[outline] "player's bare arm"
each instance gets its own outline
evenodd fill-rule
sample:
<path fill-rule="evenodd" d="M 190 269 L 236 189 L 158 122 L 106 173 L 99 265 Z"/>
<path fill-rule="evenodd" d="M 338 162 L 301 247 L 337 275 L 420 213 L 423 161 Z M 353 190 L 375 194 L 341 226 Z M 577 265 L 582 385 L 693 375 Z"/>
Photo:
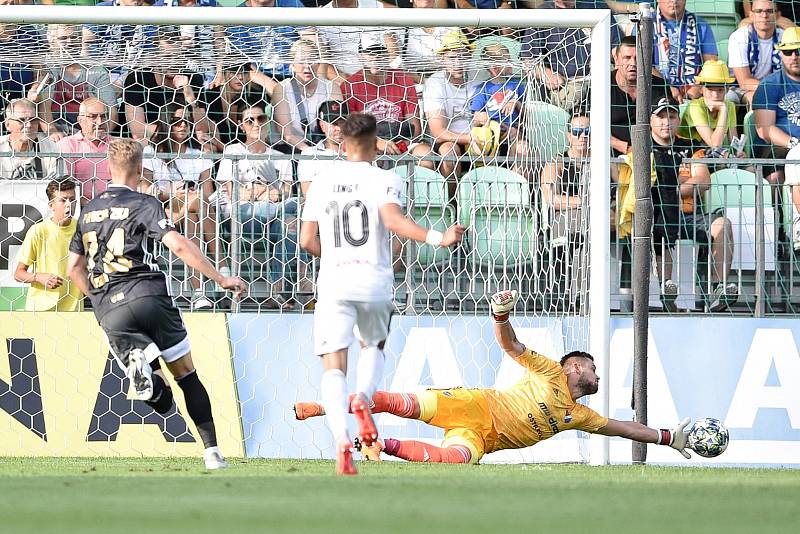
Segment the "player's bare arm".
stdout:
<path fill-rule="evenodd" d="M 415 240 L 419 242 L 427 242 L 437 246 L 448 247 L 461 241 L 466 227 L 459 224 L 455 224 L 448 228 L 443 234 L 436 231 L 427 229 L 422 227 L 403 214 L 399 205 L 392 203 L 387 203 L 380 207 L 380 215 L 383 222 L 387 229 L 399 236 Z"/>
<path fill-rule="evenodd" d="M 319 226 L 316 221 L 303 221 L 301 227 L 299 238 L 299 243 L 302 248 L 314 256 L 320 257 L 321 253 L 321 244 L 318 232 Z"/>
<path fill-rule="evenodd" d="M 188 266 L 198 271 L 224 288 L 232 291 L 235 299 L 239 299 L 246 289 L 246 283 L 241 278 L 233 276 L 227 277 L 222 275 L 210 262 L 197 246 L 187 238 L 176 231 L 170 231 L 163 236 L 162 242 Z"/>
<path fill-rule="evenodd" d="M 70 252 L 68 257 L 67 274 L 72 282 L 75 284 L 84 295 L 90 295 L 90 289 L 88 279 L 87 259 L 84 255 L 73 252 Z"/>
<path fill-rule="evenodd" d="M 673 429 L 665 429 L 657 430 L 634 421 L 621 421 L 609 419 L 607 425 L 597 430 L 597 433 L 607 436 L 617 436 L 644 443 L 655 443 L 661 445 L 667 445 L 677 450 L 686 458 L 690 458 L 689 452 L 685 450 L 687 447 L 688 432 L 684 430 L 691 420 L 687 418 L 682 421 Z"/>

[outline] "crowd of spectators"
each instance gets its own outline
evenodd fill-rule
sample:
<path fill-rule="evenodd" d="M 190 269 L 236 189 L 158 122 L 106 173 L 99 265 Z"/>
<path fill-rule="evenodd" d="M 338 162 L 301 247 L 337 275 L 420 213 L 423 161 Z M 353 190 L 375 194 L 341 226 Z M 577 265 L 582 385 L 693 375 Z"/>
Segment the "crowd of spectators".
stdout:
<path fill-rule="evenodd" d="M 324 161 L 308 160 L 313 156 L 342 156 L 340 119 L 352 112 L 368 112 L 378 119 L 380 152 L 392 156 L 409 155 L 419 165 L 440 172 L 448 181 L 453 198 L 459 179 L 475 159 L 496 158 L 541 187 L 542 205 L 553 212 L 554 236 L 579 232 L 574 223 L 588 178 L 591 33 L 584 29 L 532 28 L 526 30 L 440 27 L 419 28 L 179 25 L 167 26 L 108 25 L 90 23 L 46 26 L 0 24 L 0 110 L 4 115 L 0 151 L 38 153 L 43 156 L 0 157 L 0 179 L 71 177 L 78 185 L 81 205 L 103 191 L 109 175 L 104 155 L 110 136 L 130 136 L 145 145 L 143 189 L 163 200 L 166 213 L 223 268 L 227 267 L 218 237 L 219 219 L 230 219 L 234 207 L 249 231 L 267 235 L 273 252 L 269 282 L 280 289 L 306 275 L 288 264 L 298 254 L 294 238 L 298 210 L 307 185 L 324 172 Z M 651 110 L 652 114 L 656 254 L 666 309 L 674 310 L 671 252 L 677 239 L 692 238 L 706 248 L 710 266 L 708 308 L 717 311 L 737 300 L 730 265 L 734 243 L 731 222 L 724 216 L 705 213 L 699 199 L 710 186 L 713 167 L 681 162 L 696 156 L 784 158 L 800 141 L 800 35 L 794 3 L 759 0 L 741 2 L 741 26 L 729 35 L 718 35 L 703 15 L 686 10 L 686 0 L 656 0 Z M 630 156 L 636 101 L 636 28 L 627 15 L 636 4 L 598 0 L 421 0 L 386 2 L 375 0 L 243 0 L 241 8 L 318 6 L 327 9 L 385 8 L 526 9 L 612 9 L 611 142 L 613 156 Z M 525 102 L 544 102 L 564 110 L 571 118 L 565 129 L 568 148 L 559 158 L 536 167 L 517 164 L 533 155 Z M 223 4 L 220 0 L 107 0 L 96 7 L 157 5 L 165 9 Z M 196 308 L 209 307 L 199 277 L 189 276 Z M 795 214 L 794 243 L 800 243 L 800 193 L 791 197 Z M 771 166 L 763 174 L 773 185 L 785 181 L 782 166 Z M 748 140 L 742 118 L 751 110 L 757 138 Z M 90 0 L 40 0 L 44 3 L 94 5 Z M 43 65 L 5 59 L 25 56 L 48 59 Z M 727 38 L 727 62 L 720 60 L 719 44 Z M 33 2 L 24 0 L 0 0 L 0 4 Z M 489 34 L 493 39 L 475 48 Z"/>

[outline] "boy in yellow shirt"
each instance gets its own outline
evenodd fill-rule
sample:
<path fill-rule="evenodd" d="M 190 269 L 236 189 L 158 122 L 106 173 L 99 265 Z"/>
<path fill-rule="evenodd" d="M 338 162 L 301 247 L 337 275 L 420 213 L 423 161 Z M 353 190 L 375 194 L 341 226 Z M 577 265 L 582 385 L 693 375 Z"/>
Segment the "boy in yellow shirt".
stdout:
<path fill-rule="evenodd" d="M 82 295 L 78 288 L 67 278 L 66 273 L 69 243 L 76 229 L 76 220 L 72 217 L 76 204 L 76 184 L 71 180 L 51 180 L 47 187 L 46 192 L 49 200 L 48 204 L 52 213 L 51 217 L 33 225 L 27 232 L 17 256 L 17 265 L 14 275 L 15 280 L 22 283 L 31 284 L 27 294 L 25 310 L 30 311 L 79 311 L 81 307 Z"/>

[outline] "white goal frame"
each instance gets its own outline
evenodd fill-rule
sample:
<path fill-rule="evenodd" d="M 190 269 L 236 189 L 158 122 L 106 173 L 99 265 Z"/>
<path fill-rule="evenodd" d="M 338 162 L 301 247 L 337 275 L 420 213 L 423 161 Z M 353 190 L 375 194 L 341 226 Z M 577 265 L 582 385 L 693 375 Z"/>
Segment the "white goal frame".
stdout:
<path fill-rule="evenodd" d="M 22 24 L 81 24 L 89 22 L 99 24 L 165 25 L 214 24 L 247 26 L 306 25 L 335 26 L 382 26 L 389 27 L 412 26 L 507 27 L 513 28 L 550 27 L 592 28 L 590 75 L 596 90 L 591 91 L 590 110 L 591 144 L 590 217 L 591 233 L 589 259 L 589 348 L 595 359 L 601 379 L 598 394 L 591 399 L 591 406 L 599 413 L 609 416 L 609 378 L 610 238 L 609 220 L 610 204 L 610 38 L 611 12 L 607 10 L 505 10 L 391 9 L 250 8 L 246 11 L 236 7 L 190 7 L 166 11 L 157 7 L 135 7 L 117 6 L 113 9 L 99 9 L 94 6 L 4 6 L 0 13 L 0 22 Z M 606 437 L 594 435 L 590 438 L 589 455 L 590 463 L 596 465 L 609 463 L 609 443 Z"/>

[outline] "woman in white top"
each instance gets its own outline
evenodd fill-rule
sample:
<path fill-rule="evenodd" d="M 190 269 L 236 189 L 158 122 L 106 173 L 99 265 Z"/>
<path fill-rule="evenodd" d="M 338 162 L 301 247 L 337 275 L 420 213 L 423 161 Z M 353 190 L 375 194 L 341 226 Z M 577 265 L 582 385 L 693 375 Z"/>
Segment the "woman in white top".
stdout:
<path fill-rule="evenodd" d="M 221 160 L 217 180 L 220 185 L 219 195 L 225 204 L 220 209 L 230 216 L 234 189 L 238 183 L 238 215 L 245 232 L 263 236 L 265 228 L 273 251 L 270 262 L 269 277 L 275 291 L 291 292 L 291 279 L 297 248 L 297 198 L 291 196 L 293 177 L 291 161 L 287 159 L 278 159 L 279 153 L 269 147 L 269 117 L 263 104 L 256 103 L 243 110 L 239 126 L 246 136 L 246 141 L 228 145 L 224 153 L 226 157 Z M 273 294 L 273 299 L 281 307 L 290 306 L 277 294 Z M 271 159 L 249 159 L 250 155 L 266 156 Z M 235 160 L 230 156 L 239 156 L 244 158 Z"/>
<path fill-rule="evenodd" d="M 166 212 L 177 226 L 185 230 L 187 237 L 199 245 L 205 241 L 209 257 L 216 258 L 216 233 L 213 209 L 208 200 L 213 190 L 211 178 L 212 161 L 207 159 L 188 159 L 181 156 L 197 156 L 203 154 L 194 135 L 194 126 L 190 119 L 191 115 L 183 107 L 167 106 L 156 125 L 156 130 L 144 152 L 143 165 L 143 180 L 149 187 L 148 192 L 164 202 Z M 195 290 L 193 309 L 210 307 L 211 303 L 201 294 L 199 278 L 194 275 L 189 280 Z"/>
<path fill-rule="evenodd" d="M 343 100 L 340 88 L 330 80 L 322 79 L 317 76 L 320 69 L 320 56 L 317 44 L 311 41 L 300 39 L 294 43 L 291 49 L 292 61 L 291 67 L 292 76 L 283 80 L 277 85 L 273 94 L 274 118 L 281 140 L 298 152 L 316 144 L 312 134 L 316 133 L 316 121 L 317 111 L 321 103 L 330 100 Z"/>

